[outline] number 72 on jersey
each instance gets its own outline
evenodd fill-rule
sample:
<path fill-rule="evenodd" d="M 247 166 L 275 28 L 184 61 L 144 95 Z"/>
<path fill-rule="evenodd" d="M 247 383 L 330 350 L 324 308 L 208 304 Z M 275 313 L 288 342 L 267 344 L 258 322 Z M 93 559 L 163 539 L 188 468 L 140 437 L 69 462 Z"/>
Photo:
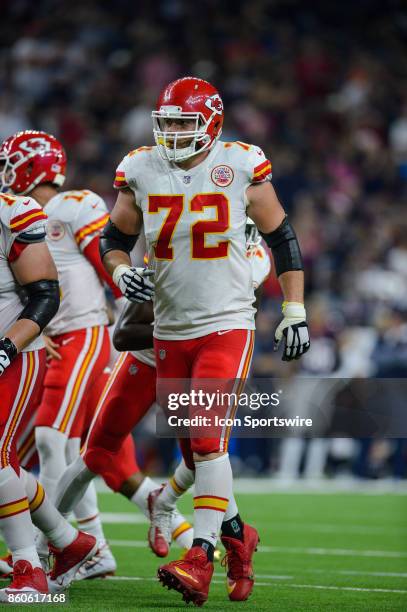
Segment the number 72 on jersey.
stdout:
<path fill-rule="evenodd" d="M 205 239 L 206 234 L 222 234 L 230 228 L 229 201 L 223 193 L 206 193 L 193 196 L 189 203 L 189 211 L 193 213 L 199 213 L 208 208 L 213 208 L 216 212 L 216 218 L 212 220 L 198 220 L 190 226 L 191 259 L 213 259 L 226 258 L 228 254 L 229 240 L 220 240 L 214 245 L 207 245 Z M 156 260 L 174 260 L 174 246 L 172 246 L 172 240 L 176 227 L 184 209 L 184 194 L 174 195 L 148 195 L 148 213 L 154 214 L 164 209 L 168 210 L 167 214 L 158 233 L 154 249 Z"/>

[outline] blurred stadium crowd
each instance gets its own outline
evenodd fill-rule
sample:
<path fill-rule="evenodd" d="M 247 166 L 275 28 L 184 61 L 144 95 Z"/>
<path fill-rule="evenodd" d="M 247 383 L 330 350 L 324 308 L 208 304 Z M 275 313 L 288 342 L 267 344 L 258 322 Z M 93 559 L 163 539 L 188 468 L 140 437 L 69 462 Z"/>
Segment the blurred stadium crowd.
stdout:
<path fill-rule="evenodd" d="M 388 0 L 385 12 L 379 0 L 361 0 L 355 3 L 312 2 L 312 6 L 297 0 L 204 0 L 110 1 L 1 0 L 2 18 L 0 42 L 0 140 L 23 128 L 43 129 L 56 135 L 65 144 L 70 162 L 68 187 L 91 188 L 112 204 L 115 197 L 111 185 L 115 167 L 127 150 L 152 142 L 150 113 L 161 86 L 181 75 L 192 74 L 213 81 L 222 94 L 227 112 L 223 140 L 241 140 L 260 145 L 273 162 L 273 183 L 298 233 L 306 265 L 308 312 L 313 345 L 299 366 L 303 375 L 353 377 L 377 376 L 397 378 L 407 376 L 407 51 L 407 17 L 401 1 Z M 406 475 L 406 443 L 359 443 L 331 445 L 318 469 L 330 470 L 340 455 L 349 471 L 362 476 Z M 266 282 L 259 318 L 253 376 L 287 375 L 287 367 L 272 352 L 272 341 L 280 300 L 278 285 L 273 277 Z M 282 464 L 280 445 L 266 441 L 254 448 L 253 441 L 237 441 L 235 450 L 245 468 L 266 472 Z"/>

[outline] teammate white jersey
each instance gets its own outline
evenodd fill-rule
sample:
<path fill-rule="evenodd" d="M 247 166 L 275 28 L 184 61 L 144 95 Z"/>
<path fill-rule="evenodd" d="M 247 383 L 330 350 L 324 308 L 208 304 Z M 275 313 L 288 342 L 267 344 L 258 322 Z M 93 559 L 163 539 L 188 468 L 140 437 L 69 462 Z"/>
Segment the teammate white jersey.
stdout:
<path fill-rule="evenodd" d="M 45 230 L 46 216 L 42 209 L 36 201 L 27 196 L 14 196 L 6 194 L 0 194 L 0 337 L 3 337 L 5 333 L 18 318 L 24 306 L 20 298 L 21 290 L 12 273 L 10 263 L 18 257 L 18 250 L 15 240 L 19 237 L 24 241 L 24 234 L 31 236 L 43 234 Z M 38 349 L 44 346 L 43 338 L 40 336 L 23 350 L 24 352 Z"/>
<path fill-rule="evenodd" d="M 246 250 L 246 255 L 250 262 L 252 273 L 252 278 L 253 288 L 256 289 L 263 283 L 270 274 L 271 267 L 270 254 L 261 244 L 250 248 Z M 136 351 L 130 351 L 130 353 L 140 361 L 154 368 L 156 367 L 155 353 L 153 348 Z"/>
<path fill-rule="evenodd" d="M 160 157 L 156 147 L 141 147 L 126 156 L 117 169 L 115 184 L 117 188 L 129 187 L 134 193 L 137 206 L 142 210 L 149 258 L 155 271 L 156 294 L 154 303 L 155 325 L 154 336 L 160 339 L 180 339 L 195 338 L 223 329 L 254 329 L 254 297 L 250 263 L 246 255 L 246 189 L 250 184 L 267 180 L 271 175 L 271 165 L 259 148 L 241 143 L 227 143 L 219 141 L 204 161 L 192 169 L 184 170 Z"/>
<path fill-rule="evenodd" d="M 59 193 L 48 202 L 45 208 L 48 217 L 47 228 L 47 242 L 58 271 L 61 294 L 61 301 L 59 310 L 44 332 L 51 336 L 93 326 L 106 325 L 108 320 L 106 299 L 103 286 L 93 266 L 83 253 L 90 241 L 103 229 L 108 217 L 106 205 L 101 197 L 90 191 L 84 190 Z"/>

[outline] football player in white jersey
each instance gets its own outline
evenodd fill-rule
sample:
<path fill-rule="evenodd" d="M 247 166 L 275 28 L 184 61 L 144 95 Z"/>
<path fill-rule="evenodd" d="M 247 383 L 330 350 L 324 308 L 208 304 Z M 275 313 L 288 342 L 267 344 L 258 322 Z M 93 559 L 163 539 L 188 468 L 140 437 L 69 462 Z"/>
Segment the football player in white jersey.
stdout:
<path fill-rule="evenodd" d="M 57 312 L 60 299 L 56 268 L 45 242 L 45 226 L 46 216 L 39 205 L 31 198 L 0 193 L 0 396 L 1 400 L 0 423 L 0 529 L 11 554 L 13 565 L 13 580 L 9 586 L 0 590 L 0 601 L 10 603 L 18 593 L 47 593 L 50 586 L 56 588 L 68 586 L 80 565 L 96 552 L 97 544 L 93 536 L 78 532 L 59 514 L 36 479 L 20 467 L 17 454 L 17 440 L 29 417 L 30 406 L 38 404 L 45 367 L 45 352 L 41 332 Z M 54 548 L 55 564 L 48 584 L 35 547 L 33 523 L 42 530 Z M 0 155 L 0 186 L 9 171 Z"/>
<path fill-rule="evenodd" d="M 171 516 L 175 509 L 176 500 L 194 483 L 195 471 L 193 459 L 187 440 L 183 439 L 179 441 L 184 455 L 174 474 L 162 488 L 150 493 L 149 502 L 151 523 L 148 535 L 149 545 L 155 552 L 156 533 L 164 534 L 164 538 L 169 542 L 171 538 Z M 142 311 L 139 305 L 134 304 L 126 308 L 120 318 L 113 338 L 115 346 L 118 350 L 127 350 L 131 351 L 127 359 L 131 359 L 130 354 L 138 365 L 140 359 L 149 359 L 152 367 L 155 367 L 155 360 L 150 349 L 143 349 L 152 339 L 151 323 L 153 319 L 153 315 L 148 316 L 148 302 L 143 305 Z M 271 267 L 270 256 L 261 244 L 261 238 L 253 222 L 249 218 L 246 227 L 247 250 L 246 255 L 250 262 L 252 271 L 252 280 L 257 302 L 259 298 L 259 289 L 270 273 Z M 247 593 L 253 583 L 251 567 L 247 567 L 246 575 L 238 574 L 232 576 L 229 570 L 228 584 L 233 583 L 235 587 L 229 596 L 232 600 L 236 597 L 240 599 L 243 591 Z M 228 534 L 228 522 L 235 519 L 238 511 L 233 495 L 225 514 L 221 529 L 223 545 L 227 548 L 229 543 Z M 132 396 L 139 397 L 135 388 Z M 130 397 L 131 389 L 127 392 Z M 131 350 L 137 347 L 137 351 Z M 128 405 L 132 405 L 129 399 Z M 92 442 L 96 441 L 96 435 Z"/>
<path fill-rule="evenodd" d="M 66 155 L 60 141 L 45 132 L 29 130 L 10 136 L 2 145 L 0 153 L 5 165 L 4 184 L 11 192 L 29 194 L 43 207 L 47 215 L 47 243 L 58 270 L 61 300 L 59 311 L 45 329 L 47 348 L 51 355 L 45 375 L 42 397 L 35 419 L 35 438 L 40 461 L 40 480 L 51 500 L 54 500 L 56 484 L 65 467 L 79 455 L 82 431 L 89 426 L 92 416 L 89 412 L 92 408 L 88 400 L 91 395 L 93 385 L 102 373 L 108 362 L 110 351 L 110 341 L 107 329 L 108 320 L 106 299 L 102 281 L 107 281 L 113 288 L 117 298 L 121 295 L 102 266 L 98 247 L 99 235 L 108 217 L 107 207 L 101 197 L 89 190 L 58 192 L 65 180 Z M 112 573 L 117 566 L 104 537 L 97 505 L 96 493 L 93 482 L 75 510 L 76 518 L 82 529 L 94 535 L 99 541 L 99 557 L 104 557 L 97 567 L 97 572 Z M 47 553 L 46 541 L 40 538 L 38 544 L 43 547 L 43 554 Z"/>
<path fill-rule="evenodd" d="M 223 120 L 223 103 L 216 89 L 204 80 L 187 77 L 170 83 L 160 95 L 153 119 L 156 147 L 140 147 L 126 156 L 118 168 L 115 183 L 120 193 L 100 241 L 101 253 L 105 267 L 126 297 L 134 301 L 150 300 L 154 292 L 154 343 L 157 361 L 157 377 L 161 404 L 166 408 L 165 379 L 194 379 L 192 391 L 201 388 L 200 379 L 219 379 L 218 390 L 222 391 L 224 381 L 236 380 L 233 392 L 240 394 L 249 371 L 254 341 L 254 299 L 250 267 L 245 250 L 245 228 L 248 215 L 252 218 L 272 252 L 284 296 L 283 318 L 275 333 L 276 343 L 284 338 L 283 360 L 297 359 L 310 347 L 303 297 L 303 264 L 297 239 L 270 182 L 271 164 L 257 146 L 219 141 Z M 195 465 L 194 542 L 185 559 L 162 566 L 157 573 L 162 583 L 181 592 L 185 600 L 201 605 L 207 598 L 213 570 L 213 554 L 225 512 L 232 497 L 232 475 L 227 449 L 230 427 L 219 427 L 215 435 L 192 437 L 190 442 Z M 229 567 L 248 564 L 259 540 L 256 530 L 236 518 L 230 526 Z M 142 227 L 154 261 L 153 272 L 132 267 L 129 254 Z M 234 416 L 234 406 L 228 406 L 223 414 L 229 419 Z M 245 599 L 252 590 L 249 585 L 236 598 Z M 200 406 L 191 416 L 205 414 L 205 406 Z"/>

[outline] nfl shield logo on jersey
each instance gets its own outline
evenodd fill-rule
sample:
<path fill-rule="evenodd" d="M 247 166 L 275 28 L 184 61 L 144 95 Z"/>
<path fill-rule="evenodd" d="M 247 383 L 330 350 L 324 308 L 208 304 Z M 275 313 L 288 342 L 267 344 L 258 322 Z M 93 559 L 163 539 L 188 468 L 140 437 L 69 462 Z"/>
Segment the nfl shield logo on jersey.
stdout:
<path fill-rule="evenodd" d="M 183 177 L 183 181 L 186 185 L 190 184 L 191 180 L 191 176 L 189 175 L 184 175 Z"/>
<path fill-rule="evenodd" d="M 164 349 L 160 349 L 159 352 L 159 357 L 162 361 L 163 360 L 166 358 L 166 350 Z"/>
<path fill-rule="evenodd" d="M 221 187 L 227 187 L 232 183 L 234 176 L 233 170 L 229 166 L 225 165 L 220 165 L 213 168 L 211 175 L 211 179 L 214 184 Z"/>
<path fill-rule="evenodd" d="M 131 376 L 133 376 L 137 374 L 138 370 L 138 368 L 135 364 L 131 364 L 129 367 L 128 371 Z"/>
<path fill-rule="evenodd" d="M 46 232 L 49 239 L 55 241 L 61 240 L 65 234 L 65 230 L 64 226 L 60 221 L 56 220 L 48 220 L 46 228 Z"/>

